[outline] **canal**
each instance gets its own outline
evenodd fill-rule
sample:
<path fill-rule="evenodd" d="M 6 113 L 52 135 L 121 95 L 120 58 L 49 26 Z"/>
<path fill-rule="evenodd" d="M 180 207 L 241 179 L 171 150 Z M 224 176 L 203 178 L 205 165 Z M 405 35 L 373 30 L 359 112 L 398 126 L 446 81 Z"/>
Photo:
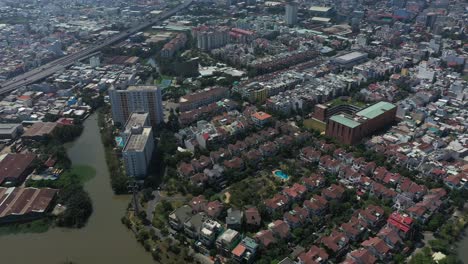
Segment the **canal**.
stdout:
<path fill-rule="evenodd" d="M 54 228 L 44 233 L 36 234 L 20 234 L 0 236 L 0 256 L 5 263 L 20 264 L 40 263 L 57 264 L 69 261 L 79 264 L 100 264 L 104 263 L 121 264 L 136 263 L 140 264 L 153 263 L 151 257 L 135 239 L 133 233 L 126 228 L 120 221 L 129 202 L 130 196 L 114 196 L 110 185 L 109 172 L 106 165 L 104 155 L 104 148 L 102 144 L 97 121 L 97 113 L 85 120 L 85 128 L 82 135 L 68 147 L 68 154 L 74 165 L 87 165 L 96 169 L 96 176 L 85 184 L 85 188 L 88 192 L 93 202 L 94 211 L 86 227 L 79 229 L 72 229 Z"/>

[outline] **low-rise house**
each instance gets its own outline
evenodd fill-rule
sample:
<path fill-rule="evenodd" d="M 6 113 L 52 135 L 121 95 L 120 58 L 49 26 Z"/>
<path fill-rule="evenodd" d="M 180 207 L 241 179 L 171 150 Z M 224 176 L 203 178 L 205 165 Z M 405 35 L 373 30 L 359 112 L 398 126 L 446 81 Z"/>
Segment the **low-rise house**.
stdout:
<path fill-rule="evenodd" d="M 256 126 L 262 127 L 269 123 L 272 119 L 272 116 L 264 112 L 259 111 L 261 112 L 252 113 L 251 118 L 252 120 Z"/>
<path fill-rule="evenodd" d="M 271 157 L 277 155 L 278 151 L 278 147 L 275 143 L 271 142 L 267 142 L 263 144 L 259 147 L 260 151 L 264 157 Z"/>
<path fill-rule="evenodd" d="M 284 212 L 288 207 L 290 203 L 290 199 L 285 195 L 281 194 L 276 194 L 274 197 L 269 199 L 265 200 L 265 205 L 269 213 L 280 212 Z"/>
<path fill-rule="evenodd" d="M 268 248 L 269 245 L 276 243 L 276 239 L 274 236 L 273 232 L 270 230 L 263 230 L 258 232 L 257 232 L 255 236 L 256 241 L 258 241 L 264 248 Z"/>
<path fill-rule="evenodd" d="M 183 226 L 184 232 L 187 236 L 193 239 L 197 240 L 199 237 L 202 227 L 203 224 L 206 219 L 207 218 L 205 212 L 201 212 L 194 215 L 185 221 Z"/>
<path fill-rule="evenodd" d="M 245 169 L 245 165 L 244 161 L 241 158 L 237 157 L 232 158 L 234 159 L 224 161 L 223 164 L 226 169 L 235 170 L 240 171 L 238 170 L 243 170 Z"/>
<path fill-rule="evenodd" d="M 249 228 L 256 228 L 260 226 L 261 224 L 261 217 L 260 213 L 256 207 L 249 207 L 251 208 L 247 208 L 244 212 L 245 218 L 246 223 Z"/>
<path fill-rule="evenodd" d="M 260 162 L 262 161 L 263 157 L 263 156 L 260 150 L 256 149 L 253 149 L 244 154 L 244 157 L 248 164 L 253 167 L 257 167 Z"/>
<path fill-rule="evenodd" d="M 414 229 L 414 220 L 406 214 L 402 214 L 398 212 L 393 212 L 389 217 L 387 221 L 387 226 L 395 230 L 399 235 L 401 237 L 405 239 L 409 239 L 413 237 Z"/>
<path fill-rule="evenodd" d="M 199 241 L 205 246 L 207 247 L 211 247 L 215 241 L 217 236 L 221 230 L 221 224 L 216 221 L 213 220 L 208 218 L 204 222 L 202 226 L 199 237 Z"/>
<path fill-rule="evenodd" d="M 348 222 L 344 223 L 340 226 L 340 230 L 352 241 L 356 241 L 360 240 L 363 235 L 367 230 L 367 228 L 368 224 L 364 221 L 358 218 L 353 216 Z"/>
<path fill-rule="evenodd" d="M 314 245 L 306 252 L 301 253 L 298 257 L 298 263 L 301 264 L 322 264 L 327 263 L 329 257 L 326 251 L 325 250 Z"/>
<path fill-rule="evenodd" d="M 294 209 L 287 212 L 283 215 L 283 220 L 293 229 L 304 225 L 309 219 L 309 215 L 307 210 L 298 206 L 297 205 Z"/>
<path fill-rule="evenodd" d="M 312 191 L 322 188 L 325 184 L 325 177 L 319 174 L 313 174 L 309 177 L 305 177 L 301 179 L 302 184 L 303 184 L 306 186 L 307 190 Z"/>
<path fill-rule="evenodd" d="M 192 213 L 194 214 L 205 211 L 206 206 L 208 202 L 207 202 L 206 198 L 202 195 L 198 195 L 200 196 L 193 197 L 189 204 L 190 205 L 192 209 Z"/>
<path fill-rule="evenodd" d="M 377 260 L 370 250 L 362 248 L 361 248 L 348 253 L 347 257 L 344 262 L 341 263 L 343 264 L 373 264 L 377 262 Z"/>
<path fill-rule="evenodd" d="M 333 230 L 331 234 L 329 236 L 325 236 L 320 239 L 321 243 L 332 252 L 335 256 L 337 258 L 343 255 L 348 251 L 349 247 L 349 240 L 347 236 L 343 233 L 336 230 Z"/>
<path fill-rule="evenodd" d="M 398 184 L 397 190 L 401 191 L 402 192 L 408 192 L 414 194 L 417 200 L 418 200 L 427 193 L 427 187 L 423 186 L 424 185 L 419 185 L 415 183 L 408 178 L 404 177 L 402 177 L 402 178 L 399 185 Z"/>
<path fill-rule="evenodd" d="M 191 163 L 181 162 L 181 163 L 178 167 L 178 172 L 181 177 L 186 178 L 193 176 L 195 173 L 195 171 Z"/>
<path fill-rule="evenodd" d="M 249 264 L 254 262 L 259 245 L 257 244 L 255 240 L 249 237 L 245 237 L 232 251 L 232 259 L 237 263 L 242 263 Z"/>
<path fill-rule="evenodd" d="M 283 191 L 283 193 L 289 197 L 292 201 L 298 201 L 302 200 L 307 190 L 307 188 L 303 185 L 296 183 L 294 183 L 293 186 L 284 188 Z"/>
<path fill-rule="evenodd" d="M 369 205 L 366 209 L 358 211 L 358 218 L 364 220 L 368 225 L 370 229 L 375 231 L 383 225 L 385 221 L 384 216 L 384 211 L 381 207 L 374 205 Z"/>
<path fill-rule="evenodd" d="M 328 202 L 323 196 L 317 195 L 315 195 L 309 200 L 304 201 L 303 206 L 307 211 L 308 209 L 309 214 L 311 217 L 316 216 L 323 216 L 326 212 L 328 208 Z"/>
<path fill-rule="evenodd" d="M 300 159 L 308 163 L 315 163 L 319 161 L 321 156 L 321 152 L 310 146 L 306 147 L 305 147 L 300 150 Z"/>
<path fill-rule="evenodd" d="M 225 220 L 227 228 L 228 228 L 240 231 L 242 226 L 243 220 L 243 213 L 242 211 L 237 209 L 229 208 L 227 211 L 227 215 Z"/>
<path fill-rule="evenodd" d="M 331 185 L 331 186 L 322 190 L 322 196 L 328 200 L 341 200 L 342 196 L 343 197 L 345 190 L 342 186 L 334 184 Z"/>
<path fill-rule="evenodd" d="M 189 205 L 185 205 L 183 206 L 178 208 L 169 214 L 169 224 L 173 229 L 178 231 L 183 230 L 184 226 L 184 223 L 192 217 L 192 209 Z"/>
<path fill-rule="evenodd" d="M 384 240 L 378 237 L 373 237 L 361 243 L 361 246 L 371 251 L 375 257 L 376 256 L 380 261 L 387 261 L 390 256 L 390 247 L 386 244 Z"/>
<path fill-rule="evenodd" d="M 384 227 L 378 232 L 377 236 L 383 240 L 392 250 L 396 252 L 401 249 L 402 246 L 404 245 L 402 240 L 398 233 L 395 229 L 388 227 Z"/>
<path fill-rule="evenodd" d="M 216 239 L 216 247 L 219 253 L 224 256 L 229 257 L 230 257 L 231 253 L 231 252 L 237 245 L 240 241 L 241 240 L 241 236 L 239 232 L 231 229 L 228 229 Z"/>
<path fill-rule="evenodd" d="M 461 173 L 456 175 L 451 175 L 447 176 L 444 180 L 444 184 L 451 189 L 455 189 L 459 190 L 465 188 L 467 188 L 468 186 L 467 181 L 468 183 L 468 175 L 464 175 Z"/>
<path fill-rule="evenodd" d="M 272 231 L 274 235 L 280 238 L 281 239 L 287 239 L 291 236 L 290 231 L 289 225 L 285 222 L 281 220 L 276 220 L 268 225 L 268 229 Z"/>
<path fill-rule="evenodd" d="M 231 158 L 232 156 L 230 151 L 226 149 L 222 148 L 221 148 L 216 151 L 211 152 L 210 155 L 211 160 L 213 164 L 219 163 Z"/>
<path fill-rule="evenodd" d="M 211 218 L 216 219 L 220 216 L 222 212 L 224 207 L 222 203 L 216 200 L 211 202 L 210 202 L 206 204 L 205 210 L 206 214 Z"/>

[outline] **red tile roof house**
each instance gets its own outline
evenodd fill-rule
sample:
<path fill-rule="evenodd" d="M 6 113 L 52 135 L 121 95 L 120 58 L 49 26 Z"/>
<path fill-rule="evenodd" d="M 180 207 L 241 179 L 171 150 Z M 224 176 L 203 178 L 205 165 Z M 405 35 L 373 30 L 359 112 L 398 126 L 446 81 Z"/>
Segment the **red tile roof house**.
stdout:
<path fill-rule="evenodd" d="M 228 149 L 233 156 L 239 156 L 242 152 L 248 148 L 247 144 L 242 141 L 238 141 L 234 144 L 230 144 L 228 145 Z"/>
<path fill-rule="evenodd" d="M 373 264 L 377 262 L 377 260 L 375 256 L 367 249 L 360 248 L 349 253 L 348 253 L 347 257 L 344 262 L 341 263 L 344 264 Z"/>
<path fill-rule="evenodd" d="M 349 153 L 345 151 L 345 150 L 341 148 L 337 148 L 333 153 L 333 157 L 336 159 L 349 165 L 352 164 L 353 160 L 353 156 L 352 153 Z"/>
<path fill-rule="evenodd" d="M 249 148 L 251 148 L 255 147 L 259 144 L 258 139 L 258 137 L 253 135 L 249 136 L 244 139 L 244 141 Z"/>
<path fill-rule="evenodd" d="M 205 185 L 208 181 L 209 180 L 208 176 L 204 173 L 198 173 L 190 177 L 190 180 L 191 184 L 198 186 L 205 186 Z"/>
<path fill-rule="evenodd" d="M 268 157 L 275 156 L 278 152 L 278 147 L 275 143 L 271 142 L 267 142 L 267 143 L 262 144 L 259 149 L 264 157 Z"/>
<path fill-rule="evenodd" d="M 327 263 L 329 257 L 326 251 L 325 250 L 314 245 L 306 252 L 301 253 L 298 257 L 298 263 L 303 264 L 322 264 Z"/>
<path fill-rule="evenodd" d="M 467 182 L 468 182 L 468 177 L 459 173 L 461 174 L 455 175 L 451 175 L 447 176 L 444 180 L 444 184 L 451 189 L 461 189 L 465 187 Z"/>
<path fill-rule="evenodd" d="M 283 219 L 292 229 L 303 226 L 305 224 L 309 221 L 309 215 L 307 210 L 298 206 L 297 206 L 292 210 L 287 212 L 283 214 Z"/>
<path fill-rule="evenodd" d="M 363 220 L 353 216 L 348 222 L 344 223 L 340 226 L 340 230 L 352 241 L 356 241 L 360 240 L 363 235 L 367 232 L 367 228 L 368 224 Z"/>
<path fill-rule="evenodd" d="M 281 194 L 277 194 L 272 198 L 268 199 L 264 202 L 269 213 L 279 212 L 283 212 L 288 208 L 290 204 L 290 199 L 285 195 Z"/>
<path fill-rule="evenodd" d="M 178 172 L 181 177 L 186 178 L 190 177 L 190 176 L 194 175 L 195 171 L 191 163 L 189 163 L 181 162 L 178 168 Z"/>
<path fill-rule="evenodd" d="M 397 192 L 392 189 L 390 189 L 379 183 L 375 182 L 374 182 L 371 187 L 370 194 L 375 196 L 380 199 L 393 199 L 396 195 L 397 197 Z"/>
<path fill-rule="evenodd" d="M 306 178 L 305 177 L 301 179 L 302 184 L 304 184 L 309 191 L 312 191 L 321 188 L 325 185 L 325 178 L 323 175 L 317 174 L 312 174 L 310 177 Z"/>
<path fill-rule="evenodd" d="M 393 228 L 397 233 L 398 231 L 399 236 L 405 239 L 410 239 L 413 237 L 414 229 L 414 221 L 412 218 L 405 214 L 401 214 L 397 212 L 393 212 L 389 217 L 387 221 L 387 226 Z"/>
<path fill-rule="evenodd" d="M 283 194 L 287 195 L 292 201 L 301 201 L 304 197 L 307 191 L 307 190 L 306 186 L 296 183 L 294 183 L 293 186 L 289 187 L 285 187 L 283 190 Z"/>
<path fill-rule="evenodd" d="M 259 163 L 263 160 L 263 156 L 261 152 L 257 149 L 253 149 L 245 153 L 243 157 L 244 157 L 248 164 L 254 167 L 258 167 Z"/>
<path fill-rule="evenodd" d="M 268 225 L 268 229 L 272 231 L 274 235 L 280 238 L 281 239 L 286 239 L 290 238 L 290 230 L 289 225 L 285 222 L 281 220 L 276 220 Z"/>
<path fill-rule="evenodd" d="M 376 168 L 376 163 L 374 162 L 368 162 L 366 165 L 361 167 L 361 172 L 367 175 L 372 175 L 374 171 Z"/>
<path fill-rule="evenodd" d="M 203 195 L 198 195 L 200 196 L 193 197 L 189 204 L 192 209 L 192 213 L 194 214 L 205 211 L 208 201 L 206 199 Z"/>
<path fill-rule="evenodd" d="M 366 221 L 369 226 L 369 228 L 375 231 L 379 229 L 385 222 L 384 214 L 384 210 L 380 207 L 375 205 L 369 205 L 366 209 L 358 211 L 358 218 L 363 220 Z"/>
<path fill-rule="evenodd" d="M 395 187 L 400 182 L 401 176 L 399 173 L 387 173 L 384 179 L 383 178 L 383 183 L 387 185 L 388 186 Z"/>
<path fill-rule="evenodd" d="M 352 165 L 353 169 L 358 171 L 362 169 L 361 168 L 365 166 L 367 163 L 363 157 L 361 157 L 353 159 L 353 161 Z"/>
<path fill-rule="evenodd" d="M 213 165 L 211 160 L 209 157 L 205 156 L 201 155 L 198 160 L 192 160 L 191 162 L 192 166 L 196 172 L 201 172 L 206 168 L 208 168 L 212 166 Z"/>
<path fill-rule="evenodd" d="M 210 217 L 214 219 L 218 218 L 223 210 L 224 207 L 222 203 L 216 200 L 211 202 L 210 202 L 206 205 L 205 209 L 205 213 Z"/>
<path fill-rule="evenodd" d="M 248 208 L 244 211 L 245 221 L 248 227 L 255 228 L 259 227 L 261 224 L 261 217 L 260 213 L 256 207 L 251 207 L 249 208 Z"/>
<path fill-rule="evenodd" d="M 377 167 L 374 172 L 374 180 L 381 182 L 385 179 L 386 174 L 389 173 L 387 169 L 384 167 Z"/>
<path fill-rule="evenodd" d="M 33 171 L 32 165 L 35 159 L 36 159 L 36 155 L 31 153 L 22 153 L 16 154 L 8 153 L 0 162 L 0 184 L 4 184 L 7 182 L 13 183 L 11 184 L 16 185 L 23 183 L 29 173 Z"/>
<path fill-rule="evenodd" d="M 399 251 L 402 247 L 404 245 L 402 240 L 397 231 L 396 231 L 392 228 L 388 227 L 384 227 L 378 232 L 377 236 L 380 238 L 395 252 Z"/>
<path fill-rule="evenodd" d="M 325 214 L 328 208 L 328 202 L 323 196 L 317 195 L 315 195 L 309 200 L 304 201 L 303 206 L 304 208 L 308 210 L 309 214 L 311 217 L 316 216 L 321 216 Z"/>
<path fill-rule="evenodd" d="M 348 251 L 349 247 L 349 240 L 347 236 L 343 233 L 335 230 L 328 236 L 325 236 L 320 239 L 322 244 L 333 254 L 335 258 L 338 258 L 343 255 Z"/>
<path fill-rule="evenodd" d="M 291 136 L 285 135 L 284 136 L 278 137 L 275 141 L 278 145 L 280 149 L 284 149 L 289 148 L 294 144 L 294 140 Z"/>
<path fill-rule="evenodd" d="M 328 200 L 341 200 L 342 196 L 343 197 L 345 190 L 342 186 L 334 184 L 331 185 L 331 186 L 322 190 L 322 196 Z"/>
<path fill-rule="evenodd" d="M 373 237 L 361 243 L 361 246 L 371 251 L 375 257 L 376 256 L 380 261 L 384 261 L 387 262 L 391 257 L 391 253 L 390 255 L 391 248 L 386 244 L 384 240 L 378 237 Z"/>
<path fill-rule="evenodd" d="M 211 160 L 213 164 L 221 162 L 227 159 L 231 158 L 231 154 L 228 149 L 221 148 L 216 151 L 211 152 L 210 155 Z"/>
<path fill-rule="evenodd" d="M 245 165 L 243 159 L 242 159 L 238 157 L 234 157 L 233 159 L 224 161 L 223 164 L 226 169 L 236 170 L 238 171 L 243 170 L 245 169 Z"/>
<path fill-rule="evenodd" d="M 318 162 L 321 156 L 321 152 L 317 150 L 312 147 L 308 146 L 309 147 L 302 148 L 300 151 L 300 159 L 305 162 L 308 163 L 313 163 Z"/>
<path fill-rule="evenodd" d="M 405 177 L 402 177 L 402 178 L 399 185 L 398 184 L 397 190 L 401 191 L 402 192 L 408 192 L 414 194 L 417 200 L 421 199 L 427 192 L 427 187 L 423 186 L 424 185 L 419 185 L 415 183 L 409 179 Z"/>
<path fill-rule="evenodd" d="M 331 157 L 327 155 L 327 156 L 320 157 L 319 166 L 321 169 L 330 173 L 338 173 L 340 169 L 340 165 L 341 163 L 337 160 L 332 159 Z"/>
<path fill-rule="evenodd" d="M 272 231 L 270 230 L 264 230 L 257 232 L 254 238 L 257 242 L 261 244 L 264 248 L 268 248 L 271 244 L 273 244 L 277 242 Z"/>

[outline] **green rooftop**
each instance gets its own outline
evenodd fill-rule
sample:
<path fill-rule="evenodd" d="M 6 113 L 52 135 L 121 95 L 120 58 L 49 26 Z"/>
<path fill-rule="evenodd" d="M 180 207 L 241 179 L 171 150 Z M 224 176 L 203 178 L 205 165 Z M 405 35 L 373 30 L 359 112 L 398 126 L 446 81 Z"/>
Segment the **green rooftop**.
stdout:
<path fill-rule="evenodd" d="M 360 123 L 352 119 L 346 117 L 342 115 L 335 115 L 331 117 L 330 120 L 334 120 L 333 121 L 341 124 L 350 128 L 354 128 L 360 125 Z"/>
<path fill-rule="evenodd" d="M 372 119 L 396 107 L 395 105 L 387 102 L 379 102 L 360 111 L 355 114 L 359 116 L 365 117 L 369 119 Z"/>

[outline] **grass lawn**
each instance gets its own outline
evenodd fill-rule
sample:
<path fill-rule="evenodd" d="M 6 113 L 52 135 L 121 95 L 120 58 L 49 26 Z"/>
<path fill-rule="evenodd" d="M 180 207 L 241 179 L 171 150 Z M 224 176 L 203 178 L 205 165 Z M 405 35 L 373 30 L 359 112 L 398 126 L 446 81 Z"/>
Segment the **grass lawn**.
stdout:
<path fill-rule="evenodd" d="M 344 104 L 349 104 L 354 105 L 358 107 L 365 107 L 367 103 L 353 100 L 343 100 L 339 98 L 337 98 L 327 103 L 327 104 L 331 104 L 330 108 L 331 107 L 332 107 Z"/>
<path fill-rule="evenodd" d="M 77 176 L 79 180 L 82 184 L 88 181 L 93 178 L 96 175 L 96 171 L 93 167 L 85 165 L 74 165 L 68 173 L 67 171 L 68 174 L 75 175 Z"/>
<path fill-rule="evenodd" d="M 40 219 L 31 222 L 18 224 L 12 224 L 8 225 L 0 226 L 0 236 L 7 235 L 15 234 L 28 233 L 43 233 L 49 230 L 52 220 L 50 219 Z"/>

